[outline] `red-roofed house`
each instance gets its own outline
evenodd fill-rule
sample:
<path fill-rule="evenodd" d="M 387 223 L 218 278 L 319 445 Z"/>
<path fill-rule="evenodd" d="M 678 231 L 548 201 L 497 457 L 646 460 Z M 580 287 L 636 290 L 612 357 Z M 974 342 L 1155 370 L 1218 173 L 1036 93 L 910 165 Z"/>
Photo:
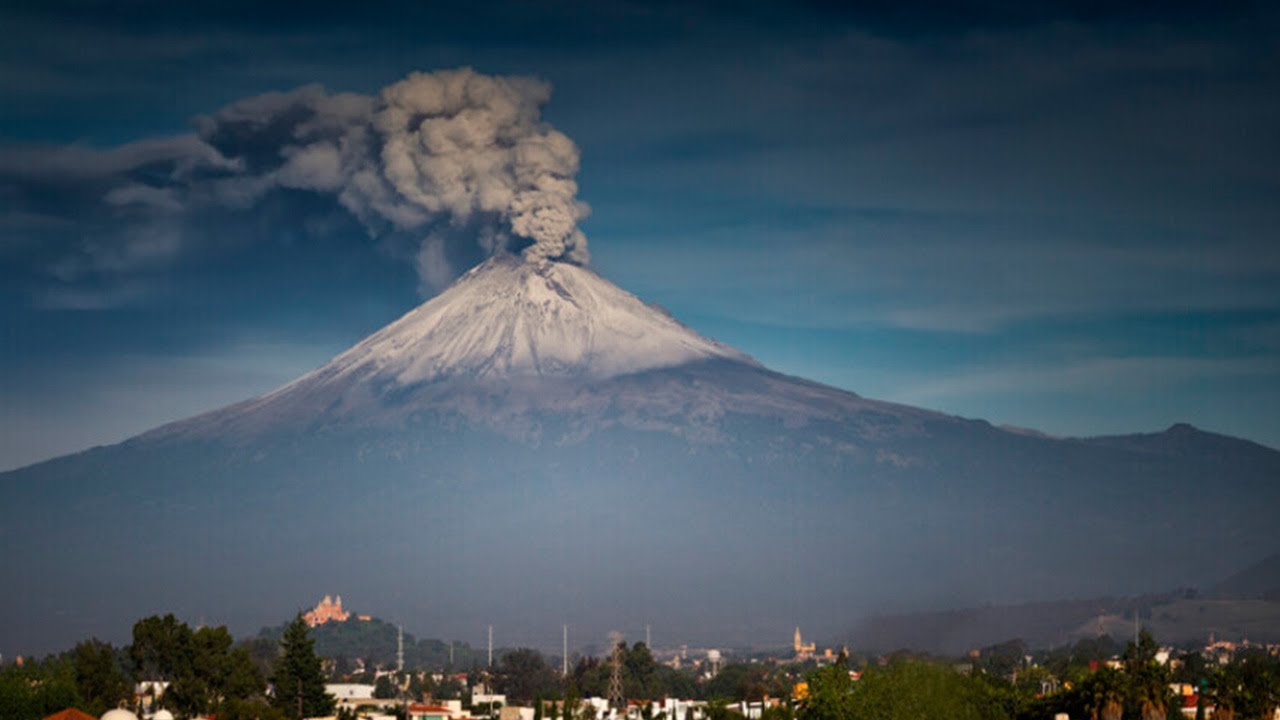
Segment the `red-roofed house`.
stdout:
<path fill-rule="evenodd" d="M 95 717 L 75 708 L 68 708 L 43 718 L 43 720 L 98 720 Z"/>

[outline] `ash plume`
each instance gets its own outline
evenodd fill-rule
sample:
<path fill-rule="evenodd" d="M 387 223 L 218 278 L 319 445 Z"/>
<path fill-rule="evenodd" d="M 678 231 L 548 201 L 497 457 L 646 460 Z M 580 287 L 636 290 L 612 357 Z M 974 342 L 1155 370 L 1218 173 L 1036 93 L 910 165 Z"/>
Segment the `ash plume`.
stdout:
<path fill-rule="evenodd" d="M 279 186 L 332 194 L 372 230 L 423 231 L 427 243 L 445 226 L 479 228 L 475 236 L 487 252 L 520 251 L 528 258 L 587 263 L 587 241 L 576 225 L 589 211 L 576 197 L 579 150 L 569 138 L 540 120 L 541 107 L 550 99 L 550 85 L 534 78 L 489 76 L 465 68 L 427 73 L 415 72 L 372 97 L 346 93 L 332 94 L 317 85 L 248 98 L 198 120 L 199 137 L 224 156 L 245 159 L 248 172 L 228 180 L 217 190 L 226 199 L 254 200 L 255 195 Z"/>
<path fill-rule="evenodd" d="M 61 280 L 130 270 L 128 259 L 138 257 L 151 268 L 181 254 L 188 246 L 208 242 L 199 218 L 209 211 L 250 211 L 272 193 L 303 192 L 331 198 L 357 218 L 371 236 L 408 246 L 423 285 L 439 288 L 454 276 L 450 256 L 512 252 L 534 261 L 588 262 L 587 240 L 577 225 L 590 211 L 576 196 L 580 152 L 572 140 L 542 120 L 540 111 L 550 98 L 551 85 L 533 77 L 487 75 L 465 68 L 412 74 L 372 95 L 331 92 L 318 85 L 248 97 L 195 120 L 195 133 L 166 138 L 148 139 L 112 148 L 11 148 L 0 161 L 0 182 L 38 198 L 43 188 L 58 188 L 60 196 L 80 198 L 80 205 L 67 213 L 74 221 L 114 230 L 84 234 L 81 245 L 67 249 L 56 273 Z M 167 242 L 136 249 L 136 238 L 163 234 Z"/>

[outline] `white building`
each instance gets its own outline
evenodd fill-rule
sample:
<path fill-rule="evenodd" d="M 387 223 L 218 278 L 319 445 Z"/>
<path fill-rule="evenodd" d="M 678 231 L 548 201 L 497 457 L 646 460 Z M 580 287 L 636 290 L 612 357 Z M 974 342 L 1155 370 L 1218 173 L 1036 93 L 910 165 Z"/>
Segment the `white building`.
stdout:
<path fill-rule="evenodd" d="M 336 683 L 334 684 L 325 684 L 326 692 L 332 695 L 340 702 L 346 700 L 364 700 L 373 699 L 374 685 L 370 684 L 350 683 Z"/>

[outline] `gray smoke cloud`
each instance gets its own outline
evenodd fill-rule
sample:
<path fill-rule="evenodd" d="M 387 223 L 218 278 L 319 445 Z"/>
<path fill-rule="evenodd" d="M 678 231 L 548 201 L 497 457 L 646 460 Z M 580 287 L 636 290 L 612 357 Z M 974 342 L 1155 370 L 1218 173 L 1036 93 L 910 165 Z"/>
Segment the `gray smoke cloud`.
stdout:
<path fill-rule="evenodd" d="M 577 225 L 590 211 L 576 196 L 580 153 L 573 141 L 541 119 L 541 110 L 550 99 L 551 85 L 536 78 L 486 75 L 463 68 L 412 74 L 372 95 L 331 92 L 316 84 L 242 99 L 196 121 L 193 134 L 146 140 L 103 150 L 81 147 L 9 149 L 0 160 L 0 182 L 34 198 L 51 188 L 59 198 L 83 198 L 72 214 L 80 223 L 87 217 L 113 232 L 95 232 L 60 266 L 62 275 L 124 270 L 133 257 L 151 264 L 182 253 L 199 233 L 182 231 L 182 219 L 202 217 L 209 211 L 250 210 L 275 191 L 301 191 L 335 199 L 375 237 L 393 237 L 416 244 L 412 255 L 422 283 L 438 288 L 453 278 L 450 253 L 465 245 L 488 254 L 512 251 L 532 261 L 551 260 L 587 264 L 587 240 Z M 134 250 L 135 239 L 164 231 L 169 240 Z"/>
<path fill-rule="evenodd" d="M 560 260 L 582 264 L 588 262 L 587 240 L 577 226 L 590 209 L 576 198 L 579 151 L 573 141 L 541 120 L 541 109 L 550 98 L 551 86 L 535 78 L 490 76 L 466 68 L 426 73 L 415 72 L 372 97 L 346 93 L 332 94 L 315 85 L 284 93 L 272 93 L 242 100 L 198 121 L 199 136 L 225 158 L 244 160 L 247 170 L 215 189 L 223 202 L 249 202 L 276 186 L 335 194 L 343 205 L 374 231 L 386 226 L 409 232 L 441 225 L 478 227 L 477 239 L 488 253 L 517 249 L 530 259 Z M 424 250 L 439 242 L 437 233 L 424 234 Z"/>

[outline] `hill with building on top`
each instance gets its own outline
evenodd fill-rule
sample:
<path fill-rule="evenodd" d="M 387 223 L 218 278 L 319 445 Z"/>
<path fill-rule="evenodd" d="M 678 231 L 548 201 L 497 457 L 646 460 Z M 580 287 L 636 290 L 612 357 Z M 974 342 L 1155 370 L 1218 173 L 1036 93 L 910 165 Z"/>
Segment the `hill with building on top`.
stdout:
<path fill-rule="evenodd" d="M 484 660 L 485 656 L 466 643 L 427 639 L 419 640 L 411 633 L 394 624 L 366 615 L 355 615 L 343 608 L 340 595 L 335 600 L 326 595 L 314 608 L 303 613 L 318 655 L 329 659 L 352 663 L 362 661 L 366 668 L 395 668 L 401 648 L 406 668 L 438 669 L 452 667 L 467 668 Z M 256 637 L 273 645 L 279 642 L 287 623 L 261 628 Z"/>

